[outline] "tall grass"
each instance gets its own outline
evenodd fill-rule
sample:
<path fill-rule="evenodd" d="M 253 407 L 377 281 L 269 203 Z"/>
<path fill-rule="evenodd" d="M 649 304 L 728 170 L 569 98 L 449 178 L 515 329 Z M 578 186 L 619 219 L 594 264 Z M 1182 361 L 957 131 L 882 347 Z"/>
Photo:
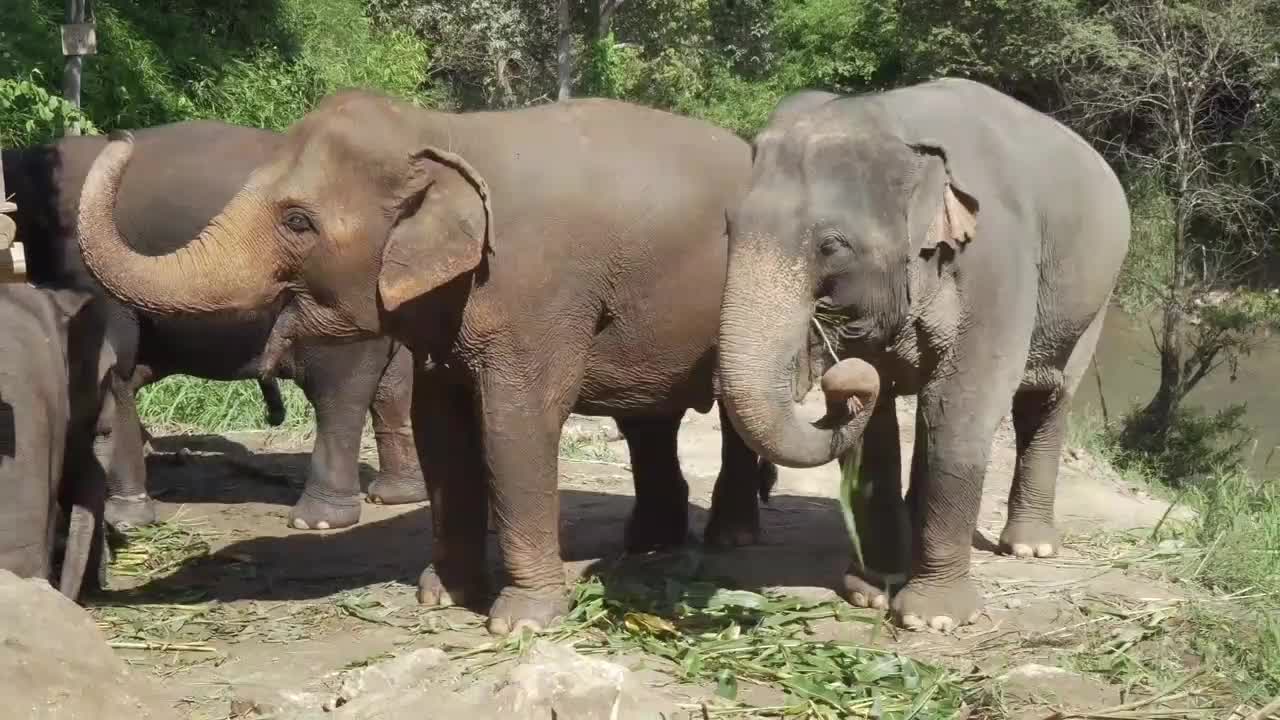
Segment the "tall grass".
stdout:
<path fill-rule="evenodd" d="M 1115 429 L 1107 429 L 1096 417 L 1074 417 L 1068 444 L 1083 448 L 1118 470 L 1124 480 L 1145 486 L 1192 512 L 1189 519 L 1176 520 L 1171 513 L 1146 539 L 1150 544 L 1171 543 L 1180 548 L 1168 574 L 1176 580 L 1192 583 L 1219 596 L 1233 597 L 1231 605 L 1189 611 L 1186 618 L 1193 649 L 1204 658 L 1204 664 L 1230 680 L 1242 696 L 1264 700 L 1280 694 L 1280 559 L 1280 485 L 1275 478 L 1253 477 L 1237 462 L 1212 472 L 1190 475 L 1173 468 L 1171 477 L 1161 474 L 1166 462 L 1142 462 L 1120 446 Z M 1205 448 L 1206 457 L 1214 448 Z"/>
<path fill-rule="evenodd" d="M 137 397 L 139 414 L 150 432 L 195 433 L 218 433 L 267 429 L 265 406 L 256 381 L 220 382 L 184 376 L 172 376 L 142 389 Z M 314 411 L 299 388 L 292 381 L 280 380 L 280 388 L 284 399 L 287 416 L 282 428 L 303 431 L 314 427 Z"/>

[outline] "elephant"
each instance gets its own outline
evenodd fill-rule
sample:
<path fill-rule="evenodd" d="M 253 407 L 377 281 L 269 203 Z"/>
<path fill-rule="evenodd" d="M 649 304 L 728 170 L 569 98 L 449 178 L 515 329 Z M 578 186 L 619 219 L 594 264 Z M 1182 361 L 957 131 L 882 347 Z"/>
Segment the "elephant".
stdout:
<path fill-rule="evenodd" d="M 858 466 L 857 518 L 863 560 L 853 560 L 844 582 L 847 599 L 856 605 L 890 609 L 894 620 L 909 628 L 943 630 L 975 620 L 982 602 L 969 576 L 972 543 L 994 432 L 1011 410 L 1018 455 L 1000 547 L 1018 557 L 1053 555 L 1060 540 L 1054 525 L 1054 496 L 1070 398 L 1091 360 L 1129 242 L 1130 212 L 1125 192 L 1110 166 L 1087 142 L 1057 121 L 982 83 L 947 78 L 883 92 L 849 96 L 809 90 L 786 98 L 753 140 L 753 180 L 731 217 L 728 273 L 722 304 L 718 359 L 722 404 L 747 445 L 778 465 L 810 468 L 838 458 Z M 853 381 L 879 393 L 868 405 L 815 424 L 802 421 L 785 383 L 819 315 L 841 363 L 857 360 L 876 377 Z M 895 397 L 916 395 L 917 416 L 908 492 L 904 502 Z"/>
<path fill-rule="evenodd" d="M 65 137 L 54 144 L 4 151 L 3 164 L 7 187 L 17 196 L 19 240 L 25 243 L 30 278 L 39 283 L 87 289 L 111 305 L 108 338 L 118 357 L 109 400 L 119 406 L 110 428 L 115 453 L 109 465 L 107 519 L 113 526 L 145 525 L 155 521 L 155 508 L 146 491 L 143 431 L 137 415 L 134 395 L 141 387 L 175 373 L 219 380 L 258 378 L 272 425 L 284 421 L 284 409 L 275 377 L 264 377 L 259 365 L 275 316 L 275 308 L 197 318 L 160 317 L 113 301 L 84 268 L 75 236 L 80 191 L 91 163 L 108 141 L 102 136 Z M 297 380 L 316 412 L 316 438 L 306 485 L 287 521 L 297 529 L 335 529 L 356 524 L 361 513 L 357 455 L 367 410 L 371 410 L 381 468 L 369 489 L 369 500 L 391 504 L 424 501 L 427 496 L 409 425 L 412 359 L 409 350 L 385 337 L 340 346 L 319 342 L 301 343 L 277 364 L 276 375 Z M 176 252 L 233 197 L 260 159 L 282 146 L 280 133 L 209 121 L 191 120 L 137 131 L 137 167 L 122 188 L 118 216 L 122 227 L 146 254 Z"/>
<path fill-rule="evenodd" d="M 0 283 L 0 489 L 6 499 L 0 507 L 0 567 L 21 576 L 49 579 L 70 599 L 78 600 L 85 578 L 96 579 L 97 561 L 105 547 L 102 518 L 106 484 L 100 446 L 95 446 L 96 428 L 104 421 L 102 397 L 113 356 L 97 351 L 107 323 L 102 304 L 85 291 L 39 288 L 21 283 Z M 67 533 L 59 577 L 51 576 L 56 562 L 55 542 L 61 522 L 66 524 Z"/>
<path fill-rule="evenodd" d="M 285 144 L 264 160 L 220 214 L 178 253 L 153 258 L 134 251 L 115 222 L 115 198 L 135 146 L 122 132 L 97 156 L 80 201 L 82 257 L 96 278 L 121 302 L 164 315 L 197 316 L 216 311 L 246 311 L 284 300 L 267 353 L 284 353 L 298 338 L 321 337 L 342 342 L 386 333 L 412 350 L 415 360 L 411 425 L 432 498 L 432 562 L 419 579 L 420 602 L 473 606 L 490 599 L 488 629 L 495 634 L 548 627 L 568 609 L 559 540 L 557 479 L 558 439 L 570 412 L 613 417 L 630 449 L 636 500 L 623 534 L 629 552 L 680 545 L 688 535 L 688 492 L 675 447 L 681 419 L 688 408 L 707 413 L 715 403 L 715 345 L 727 250 L 726 215 L 747 184 L 750 160 L 746 142 L 708 123 L 614 100 L 588 98 L 504 111 L 449 113 L 425 109 L 375 92 L 355 89 L 329 95 L 286 132 Z M 774 469 L 748 450 L 726 420 L 722 426 L 722 462 L 703 539 L 713 546 L 752 542 L 760 533 L 756 493 L 763 494 Z M 485 563 L 489 503 L 507 577 L 494 598 Z"/>

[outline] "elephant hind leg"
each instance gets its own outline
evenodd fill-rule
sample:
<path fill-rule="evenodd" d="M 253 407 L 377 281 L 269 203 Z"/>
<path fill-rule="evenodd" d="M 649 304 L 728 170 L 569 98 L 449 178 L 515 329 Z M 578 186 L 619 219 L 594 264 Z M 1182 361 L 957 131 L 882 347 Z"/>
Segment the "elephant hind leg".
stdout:
<path fill-rule="evenodd" d="M 708 523 L 704 531 L 704 544 L 716 547 L 731 547 L 760 543 L 761 535 L 758 500 L 766 503 L 776 479 L 776 466 L 763 460 L 748 447 L 734 428 L 722 403 L 719 408 L 722 445 L 720 471 L 714 487 Z"/>
<path fill-rule="evenodd" d="M 1061 450 L 1065 437 L 1069 412 L 1074 392 L 1093 355 L 1106 311 L 1105 304 L 1077 341 L 1060 376 L 1060 385 L 1046 389 L 1020 389 L 1013 398 L 1012 417 L 1015 430 L 1017 459 L 1009 500 L 1009 516 L 999 542 L 1000 551 L 1020 557 L 1048 557 L 1057 553 L 1060 537 L 1054 525 L 1054 507 Z"/>
<path fill-rule="evenodd" d="M 627 552 L 639 553 L 679 546 L 688 540 L 688 486 L 680 467 L 677 452 L 677 436 L 683 412 L 672 416 L 654 417 L 633 416 L 616 418 L 619 429 L 627 443 L 630 452 L 635 492 L 635 505 L 625 531 Z"/>
<path fill-rule="evenodd" d="M 1014 396 L 1012 416 L 1016 439 L 1017 459 L 1009 499 L 1009 516 L 999 542 L 1001 552 L 1021 557 L 1049 557 L 1056 553 L 1059 537 L 1053 522 L 1056 485 L 1060 452 L 1064 436 L 1070 396 L 1060 388 L 1046 390 L 1021 390 Z"/>
<path fill-rule="evenodd" d="M 370 408 L 374 435 L 379 457 L 379 469 L 368 490 L 368 501 L 381 504 L 401 504 L 421 502 L 428 499 L 428 491 L 415 446 L 410 414 L 413 377 L 413 355 L 407 347 L 397 343 L 393 346 L 391 358 L 378 383 L 374 400 Z"/>

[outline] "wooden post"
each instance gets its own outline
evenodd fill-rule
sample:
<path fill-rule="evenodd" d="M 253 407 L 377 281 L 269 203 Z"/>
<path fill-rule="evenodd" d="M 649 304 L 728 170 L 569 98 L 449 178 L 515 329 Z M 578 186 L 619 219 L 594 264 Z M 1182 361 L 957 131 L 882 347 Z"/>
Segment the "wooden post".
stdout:
<path fill-rule="evenodd" d="M 9 214 L 17 211 L 16 205 L 9 202 L 5 187 L 2 156 L 0 156 L 0 282 L 21 282 L 26 280 L 26 264 L 22 244 L 13 242 L 16 238 L 16 225 L 14 220 Z"/>
<path fill-rule="evenodd" d="M 81 106 L 81 80 L 83 64 L 83 56 L 96 54 L 96 40 L 95 25 L 88 10 L 89 0 L 65 0 L 65 16 L 61 31 L 62 52 L 65 58 L 63 81 L 63 97 L 78 110 Z M 67 134 L 79 135 L 81 130 L 77 121 L 67 130 Z"/>

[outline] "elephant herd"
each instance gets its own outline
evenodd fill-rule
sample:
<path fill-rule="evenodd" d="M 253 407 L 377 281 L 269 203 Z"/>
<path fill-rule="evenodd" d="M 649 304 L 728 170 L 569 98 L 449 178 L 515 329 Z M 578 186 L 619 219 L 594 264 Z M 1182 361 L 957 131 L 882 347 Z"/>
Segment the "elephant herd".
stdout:
<path fill-rule="evenodd" d="M 32 277 L 50 305 L 30 327 L 15 327 L 6 308 L 1 391 L 16 416 L 77 418 L 42 443 L 67 447 L 65 483 L 32 466 L 3 482 L 28 485 L 26 514 L 0 516 L 0 561 L 43 552 L 29 572 L 50 574 L 55 507 L 70 527 L 61 580 L 74 589 L 103 525 L 150 522 L 134 392 L 168 374 L 258 379 L 274 422 L 282 417 L 275 377 L 295 378 L 317 412 L 317 437 L 306 486 L 288 521 L 298 530 L 349 527 L 361 514 L 355 461 L 366 411 L 372 413 L 381 467 L 368 499 L 390 503 L 431 500 L 433 555 L 418 584 L 421 603 L 487 607 L 492 633 L 549 627 L 568 610 L 559 548 L 558 440 L 569 413 L 614 417 L 631 453 L 636 502 L 625 529 L 626 549 L 636 553 L 682 544 L 688 533 L 688 490 L 675 450 L 680 421 L 688 409 L 721 413 L 722 460 L 703 541 L 724 547 L 760 541 L 758 506 L 779 466 L 804 467 L 857 458 L 862 561 L 852 560 L 843 583 L 850 603 L 889 610 L 905 627 L 944 630 L 974 620 L 982 601 L 969 576 L 970 552 L 993 435 L 1011 410 L 1018 451 L 1001 551 L 1028 558 L 1055 554 L 1054 495 L 1068 406 L 1094 349 L 1129 240 L 1129 207 L 1119 180 L 1098 153 L 1062 124 L 991 88 L 968 80 L 944 79 L 855 97 L 808 90 L 784 98 L 751 143 L 703 121 L 613 100 L 578 99 L 508 111 L 445 113 L 359 89 L 331 94 L 283 134 L 207 122 L 183 123 L 5 153 L 6 182 L 18 193 L 20 239 L 27 243 Z M 12 379 L 83 365 L 78 413 L 22 407 Z M 916 436 L 904 498 L 895 398 L 917 395 Z M 66 346 L 61 364 L 30 356 L 22 331 Z M 796 405 L 817 380 L 826 399 L 826 415 L 808 423 Z M 485 556 L 490 523 L 500 546 L 505 577 L 492 588 Z"/>

